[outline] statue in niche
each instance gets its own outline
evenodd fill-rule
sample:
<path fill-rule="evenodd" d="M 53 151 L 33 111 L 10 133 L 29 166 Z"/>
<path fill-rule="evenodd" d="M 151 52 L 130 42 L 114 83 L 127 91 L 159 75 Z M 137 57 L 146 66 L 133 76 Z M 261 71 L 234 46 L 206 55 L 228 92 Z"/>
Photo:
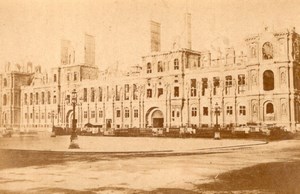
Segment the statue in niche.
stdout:
<path fill-rule="evenodd" d="M 257 114 L 257 110 L 258 112 L 257 108 L 257 104 L 253 104 L 253 114 Z"/>
<path fill-rule="evenodd" d="M 255 74 L 253 74 L 252 77 L 252 81 L 253 85 L 257 85 L 257 78 Z"/>
<path fill-rule="evenodd" d="M 286 108 L 286 104 L 284 102 L 282 105 L 282 114 L 285 115 L 286 115 L 287 111 Z"/>
<path fill-rule="evenodd" d="M 286 76 L 285 72 L 282 72 L 281 75 L 281 82 L 283 85 L 286 84 Z"/>

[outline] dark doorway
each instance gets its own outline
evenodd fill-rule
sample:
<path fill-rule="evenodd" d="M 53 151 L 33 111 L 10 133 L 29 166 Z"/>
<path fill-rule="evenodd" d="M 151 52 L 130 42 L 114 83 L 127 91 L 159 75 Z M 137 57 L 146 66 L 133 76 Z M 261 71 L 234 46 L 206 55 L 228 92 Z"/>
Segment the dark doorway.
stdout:
<path fill-rule="evenodd" d="M 107 129 L 111 128 L 111 124 L 112 120 L 110 119 L 106 119 L 106 127 Z"/>
<path fill-rule="evenodd" d="M 153 118 L 153 127 L 155 128 L 159 128 L 163 127 L 163 125 L 164 119 L 162 118 Z"/>

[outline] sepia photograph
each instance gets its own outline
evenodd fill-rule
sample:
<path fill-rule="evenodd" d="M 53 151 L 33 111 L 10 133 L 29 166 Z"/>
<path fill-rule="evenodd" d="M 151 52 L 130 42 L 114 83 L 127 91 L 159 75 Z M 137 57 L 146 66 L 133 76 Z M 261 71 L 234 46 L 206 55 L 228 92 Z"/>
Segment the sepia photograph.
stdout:
<path fill-rule="evenodd" d="M 300 194 L 300 5 L 298 0 L 76 0 L 0 0 L 0 194 L 198 194 Z"/>

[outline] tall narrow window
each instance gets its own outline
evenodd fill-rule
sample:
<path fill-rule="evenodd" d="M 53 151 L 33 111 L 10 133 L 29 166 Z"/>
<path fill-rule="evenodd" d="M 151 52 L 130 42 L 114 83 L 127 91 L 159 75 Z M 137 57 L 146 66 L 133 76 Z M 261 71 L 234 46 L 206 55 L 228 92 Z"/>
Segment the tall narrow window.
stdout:
<path fill-rule="evenodd" d="M 7 80 L 8 79 L 4 78 L 3 83 L 4 87 L 8 86 L 7 85 Z"/>
<path fill-rule="evenodd" d="M 179 70 L 179 63 L 178 59 L 175 59 L 174 62 L 174 70 Z"/>
<path fill-rule="evenodd" d="M 100 86 L 98 89 L 98 96 L 99 94 L 98 101 L 101 102 L 102 102 L 102 88 Z"/>
<path fill-rule="evenodd" d="M 54 95 L 53 98 L 53 104 L 56 104 L 56 95 Z"/>
<path fill-rule="evenodd" d="M 134 118 L 138 118 L 138 109 L 135 109 L 134 112 Z"/>
<path fill-rule="evenodd" d="M 37 106 L 39 103 L 39 94 L 36 92 L 35 98 L 36 96 L 35 100 Z"/>
<path fill-rule="evenodd" d="M 58 75 L 54 74 L 53 81 L 56 82 L 57 82 L 57 76 Z"/>
<path fill-rule="evenodd" d="M 238 85 L 240 86 L 245 85 L 246 81 L 245 83 L 245 74 L 239 74 L 238 77 Z"/>
<path fill-rule="evenodd" d="M 45 96 L 44 92 L 42 92 L 41 97 L 41 103 L 44 104 L 45 102 Z"/>
<path fill-rule="evenodd" d="M 91 91 L 91 102 L 94 102 L 95 100 L 95 90 L 92 86 Z"/>
<path fill-rule="evenodd" d="M 103 111 L 101 110 L 99 110 L 99 118 L 102 118 L 103 116 Z"/>
<path fill-rule="evenodd" d="M 218 89 L 220 85 L 220 81 L 219 77 L 213 77 L 213 95 L 217 95 L 217 89 Z"/>
<path fill-rule="evenodd" d="M 74 81 L 77 81 L 77 72 L 74 72 Z"/>
<path fill-rule="evenodd" d="M 159 72 L 163 72 L 164 70 L 163 65 L 161 61 L 159 61 L 157 67 L 157 71 Z"/>
<path fill-rule="evenodd" d="M 30 93 L 30 105 L 34 104 L 33 103 L 33 93 Z"/>
<path fill-rule="evenodd" d="M 7 95 L 5 93 L 3 96 L 3 104 L 4 106 L 7 105 Z"/>
<path fill-rule="evenodd" d="M 118 119 L 121 115 L 121 112 L 118 108 L 118 110 L 116 110 L 116 116 Z"/>
<path fill-rule="evenodd" d="M 28 99 L 28 97 L 26 93 L 24 95 L 24 104 L 27 105 L 28 101 L 27 97 Z"/>
<path fill-rule="evenodd" d="M 129 84 L 125 84 L 124 89 L 125 87 L 124 92 L 124 100 L 129 100 L 129 94 L 130 96 L 129 91 Z"/>
<path fill-rule="evenodd" d="M 129 109 L 125 109 L 125 113 L 124 117 L 127 118 L 129 118 Z"/>
<path fill-rule="evenodd" d="M 147 89 L 147 98 L 152 98 L 152 89 Z"/>
<path fill-rule="evenodd" d="M 197 108 L 196 107 L 192 107 L 192 115 L 191 113 L 192 117 L 196 117 L 197 115 Z"/>
<path fill-rule="evenodd" d="M 138 100 L 138 93 L 136 84 L 133 84 L 133 100 Z"/>
<path fill-rule="evenodd" d="M 118 101 L 120 100 L 120 92 L 118 88 L 118 85 L 116 85 L 115 88 L 115 100 Z"/>
<path fill-rule="evenodd" d="M 208 87 L 208 79 L 206 78 L 202 78 L 202 96 L 205 96 L 205 92 Z"/>
<path fill-rule="evenodd" d="M 268 103 L 266 106 L 266 112 L 267 114 L 271 114 L 274 113 L 274 108 L 272 103 Z"/>
<path fill-rule="evenodd" d="M 152 67 L 151 63 L 147 63 L 147 73 L 152 73 Z"/>
<path fill-rule="evenodd" d="M 197 96 L 196 83 L 196 79 L 191 79 L 191 97 L 193 97 Z"/>
<path fill-rule="evenodd" d="M 174 97 L 179 97 L 179 88 L 180 87 L 176 86 L 174 88 Z"/>
<path fill-rule="evenodd" d="M 208 107 L 203 107 L 203 114 L 204 116 L 208 116 Z"/>
<path fill-rule="evenodd" d="M 87 88 L 84 88 L 83 93 L 83 101 L 86 102 L 87 102 Z"/>
<path fill-rule="evenodd" d="M 47 103 L 50 104 L 51 102 L 51 94 L 49 90 L 47 93 Z"/>
<path fill-rule="evenodd" d="M 274 89 L 274 75 L 272 71 L 270 70 L 266 70 L 263 74 L 263 87 L 265 91 L 269 91 Z"/>

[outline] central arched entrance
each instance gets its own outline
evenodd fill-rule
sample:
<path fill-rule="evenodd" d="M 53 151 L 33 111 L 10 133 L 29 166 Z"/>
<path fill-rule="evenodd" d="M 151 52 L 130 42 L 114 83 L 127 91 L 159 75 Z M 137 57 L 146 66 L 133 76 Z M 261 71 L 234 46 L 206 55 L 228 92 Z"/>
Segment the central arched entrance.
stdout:
<path fill-rule="evenodd" d="M 162 128 L 164 125 L 164 119 L 163 114 L 160 110 L 156 110 L 152 113 L 151 118 L 153 128 Z"/>

